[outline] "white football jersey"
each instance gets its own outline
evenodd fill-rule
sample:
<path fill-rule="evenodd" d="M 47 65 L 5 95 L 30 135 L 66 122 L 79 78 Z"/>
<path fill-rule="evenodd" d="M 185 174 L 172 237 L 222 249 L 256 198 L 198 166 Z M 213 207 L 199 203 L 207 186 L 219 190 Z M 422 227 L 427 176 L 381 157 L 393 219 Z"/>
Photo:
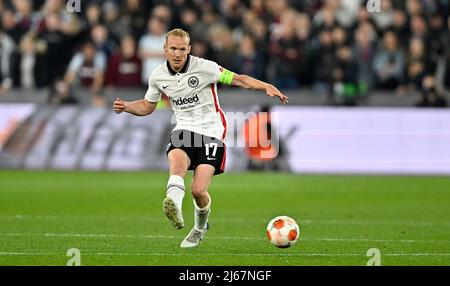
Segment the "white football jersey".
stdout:
<path fill-rule="evenodd" d="M 149 85 L 144 99 L 150 102 L 158 102 L 161 98 L 162 93 L 167 95 L 176 118 L 176 126 L 174 130 L 184 129 L 207 136 L 225 140 L 227 125 L 225 115 L 220 106 L 217 91 L 217 84 L 223 70 L 218 64 L 212 61 L 189 55 L 185 65 L 178 73 L 172 70 L 168 62 L 159 65 L 152 73 L 149 79 Z"/>

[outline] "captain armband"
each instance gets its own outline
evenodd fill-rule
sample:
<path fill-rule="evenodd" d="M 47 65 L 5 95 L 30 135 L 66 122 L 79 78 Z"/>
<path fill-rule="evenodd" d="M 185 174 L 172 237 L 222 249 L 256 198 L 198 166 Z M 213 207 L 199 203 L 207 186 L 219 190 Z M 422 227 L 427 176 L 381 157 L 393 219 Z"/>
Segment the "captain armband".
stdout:
<path fill-rule="evenodd" d="M 230 85 L 231 85 L 234 75 L 235 75 L 234 72 L 232 72 L 226 69 L 223 69 L 222 73 L 220 75 L 219 82 L 223 84 Z"/>

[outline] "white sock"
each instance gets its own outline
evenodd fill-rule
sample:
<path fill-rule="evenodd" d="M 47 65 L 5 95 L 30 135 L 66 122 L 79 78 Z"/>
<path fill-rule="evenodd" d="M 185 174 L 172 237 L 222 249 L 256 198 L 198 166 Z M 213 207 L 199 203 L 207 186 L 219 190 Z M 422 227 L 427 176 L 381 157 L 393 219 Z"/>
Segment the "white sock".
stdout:
<path fill-rule="evenodd" d="M 194 205 L 195 209 L 194 212 L 195 228 L 198 230 L 203 230 L 205 229 L 207 224 L 210 211 L 211 202 L 211 198 L 209 196 L 209 201 L 208 205 L 203 208 L 198 207 L 194 198 Z"/>
<path fill-rule="evenodd" d="M 185 191 L 184 178 L 180 176 L 175 175 L 171 175 L 169 179 L 167 185 L 167 189 L 166 196 L 172 198 L 172 199 L 177 207 L 181 209 L 182 207 L 182 203 L 185 193 Z"/>

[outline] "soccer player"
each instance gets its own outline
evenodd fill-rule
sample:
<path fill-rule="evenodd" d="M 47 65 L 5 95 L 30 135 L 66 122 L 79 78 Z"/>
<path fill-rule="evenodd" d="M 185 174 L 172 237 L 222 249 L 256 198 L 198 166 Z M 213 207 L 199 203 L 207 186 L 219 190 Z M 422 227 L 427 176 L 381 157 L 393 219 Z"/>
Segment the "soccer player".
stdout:
<path fill-rule="evenodd" d="M 125 102 L 118 98 L 113 102 L 113 110 L 118 114 L 124 111 L 139 116 L 145 116 L 151 114 L 154 110 L 163 93 L 170 99 L 172 109 L 175 114 L 177 124 L 172 132 L 167 150 L 170 176 L 168 180 L 166 196 L 163 202 L 163 211 L 175 228 L 180 229 L 184 227 L 184 222 L 182 212 L 182 204 L 185 193 L 185 186 L 184 179 L 189 169 L 194 171 L 191 187 L 191 192 L 193 197 L 195 225 L 180 245 L 184 248 L 197 246 L 204 237 L 208 229 L 208 218 L 211 207 L 211 198 L 208 192 L 208 188 L 214 175 L 222 174 L 225 168 L 226 152 L 225 139 L 227 128 L 226 118 L 220 106 L 217 94 L 217 83 L 250 89 L 264 91 L 269 97 L 278 97 L 284 105 L 288 102 L 288 98 L 272 85 L 245 75 L 236 74 L 220 66 L 215 62 L 190 55 L 190 38 L 188 33 L 180 29 L 175 29 L 167 33 L 164 50 L 167 61 L 156 68 L 150 76 L 148 88 L 144 99 L 130 102 Z"/>

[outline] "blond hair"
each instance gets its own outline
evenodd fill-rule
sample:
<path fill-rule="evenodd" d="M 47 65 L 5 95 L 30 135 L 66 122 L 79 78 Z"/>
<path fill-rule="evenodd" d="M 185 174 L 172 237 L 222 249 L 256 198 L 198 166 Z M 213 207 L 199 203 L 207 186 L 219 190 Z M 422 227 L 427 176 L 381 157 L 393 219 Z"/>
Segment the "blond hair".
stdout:
<path fill-rule="evenodd" d="M 170 31 L 166 34 L 166 44 L 168 41 L 169 36 L 181 37 L 184 38 L 187 42 L 189 46 L 190 44 L 190 38 L 189 33 L 179 28 L 177 28 Z"/>

